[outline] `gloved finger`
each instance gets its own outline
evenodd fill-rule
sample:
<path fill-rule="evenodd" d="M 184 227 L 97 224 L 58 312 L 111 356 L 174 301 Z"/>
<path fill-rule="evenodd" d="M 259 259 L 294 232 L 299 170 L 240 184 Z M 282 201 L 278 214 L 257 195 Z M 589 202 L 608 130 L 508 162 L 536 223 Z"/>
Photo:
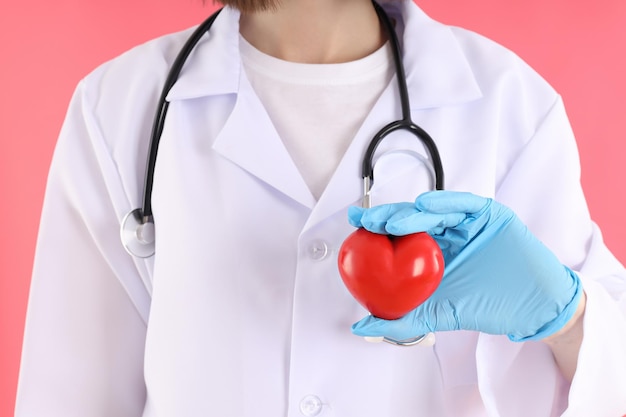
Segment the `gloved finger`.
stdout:
<path fill-rule="evenodd" d="M 415 201 L 415 205 L 418 210 L 433 213 L 475 213 L 481 211 L 491 200 L 474 194 L 465 192 L 443 191 L 435 191 L 425 193 L 417 197 Z"/>
<path fill-rule="evenodd" d="M 395 214 L 387 221 L 385 228 L 388 233 L 396 236 L 400 236 L 422 232 L 426 232 L 432 235 L 441 234 L 447 228 L 454 227 L 464 221 L 466 217 L 465 213 L 451 213 L 443 214 L 414 211 L 412 213 L 403 211 Z"/>
<path fill-rule="evenodd" d="M 352 206 L 348 208 L 348 220 L 351 225 L 357 228 L 359 228 L 363 227 L 361 223 L 361 218 L 363 214 L 363 213 L 366 209 L 362 207 L 356 206 Z"/>
<path fill-rule="evenodd" d="M 350 224 L 356 227 L 363 227 L 371 232 L 382 234 L 387 234 L 385 227 L 388 219 L 394 215 L 403 212 L 415 212 L 416 210 L 414 204 L 409 202 L 397 203 L 381 205 L 366 209 L 358 207 L 350 207 L 348 211 L 348 216 Z"/>
<path fill-rule="evenodd" d="M 420 336 L 433 331 L 424 324 L 417 323 L 406 316 L 396 320 L 385 320 L 369 315 L 352 325 L 352 333 L 358 336 L 367 337 L 388 337 L 397 340 L 404 340 Z"/>

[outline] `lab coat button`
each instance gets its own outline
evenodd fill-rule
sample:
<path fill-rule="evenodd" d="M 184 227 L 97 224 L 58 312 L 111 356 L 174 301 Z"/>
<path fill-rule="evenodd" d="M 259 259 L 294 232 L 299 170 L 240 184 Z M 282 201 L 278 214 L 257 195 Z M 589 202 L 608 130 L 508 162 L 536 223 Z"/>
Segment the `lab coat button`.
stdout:
<path fill-rule="evenodd" d="M 318 261 L 325 259 L 329 253 L 329 249 L 327 244 L 323 241 L 319 240 L 315 240 L 310 244 L 309 248 L 308 253 L 311 259 Z"/>
<path fill-rule="evenodd" d="M 322 403 L 319 397 L 312 395 L 308 395 L 301 399 L 300 406 L 300 410 L 303 415 L 307 417 L 311 417 L 316 416 L 321 412 L 322 408 Z"/>

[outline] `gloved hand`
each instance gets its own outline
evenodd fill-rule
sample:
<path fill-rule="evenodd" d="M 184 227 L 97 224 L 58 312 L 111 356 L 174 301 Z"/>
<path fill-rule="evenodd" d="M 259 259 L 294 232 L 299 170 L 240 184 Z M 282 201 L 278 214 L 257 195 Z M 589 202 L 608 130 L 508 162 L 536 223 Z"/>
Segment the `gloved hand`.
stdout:
<path fill-rule="evenodd" d="M 419 196 L 414 203 L 402 203 L 379 206 L 369 209 L 350 207 L 349 222 L 356 227 L 363 227 L 373 232 L 403 235 L 425 231 L 432 235 L 442 249 L 446 266 L 441 284 L 428 300 L 400 319 L 390 321 L 369 316 L 354 324 L 352 330 L 354 334 L 362 336 L 385 336 L 398 340 L 407 339 L 431 332 L 454 330 L 473 330 L 491 334 L 506 334 L 512 341 L 539 340 L 560 330 L 574 314 L 582 294 L 582 286 L 577 275 L 559 262 L 555 255 L 536 238 L 510 209 L 494 201 L 468 193 L 444 191 L 434 191 Z"/>

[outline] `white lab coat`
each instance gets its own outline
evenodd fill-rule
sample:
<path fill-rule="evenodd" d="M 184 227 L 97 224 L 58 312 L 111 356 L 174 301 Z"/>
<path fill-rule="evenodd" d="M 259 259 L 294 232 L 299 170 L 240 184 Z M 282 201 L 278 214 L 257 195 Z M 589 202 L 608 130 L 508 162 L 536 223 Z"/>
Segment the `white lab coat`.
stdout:
<path fill-rule="evenodd" d="M 626 413 L 626 273 L 605 247 L 599 231 L 590 219 L 580 186 L 577 150 L 560 98 L 541 78 L 509 51 L 475 34 L 434 22 L 412 3 L 387 4 L 402 35 L 413 118 L 437 141 L 445 167 L 447 188 L 494 197 L 512 208 L 564 263 L 580 273 L 588 297 L 584 338 L 578 369 L 571 389 L 559 376 L 548 348 L 542 342 L 512 343 L 505 337 L 466 332 L 438 333 L 435 347 L 398 348 L 385 344 L 371 344 L 351 334 L 350 325 L 366 314 L 344 288 L 335 266 L 337 250 L 352 228 L 346 222 L 346 209 L 360 201 L 360 158 L 373 133 L 400 114 L 395 82 L 388 87 L 354 139 L 321 198 L 315 202 L 245 76 L 238 55 L 238 13 L 227 8 L 195 50 L 169 96 L 171 103 L 158 157 L 153 202 L 157 239 L 156 256 L 146 260 L 129 257 L 118 240 L 120 220 L 140 203 L 149 130 L 159 91 L 171 62 L 190 32 L 178 33 L 149 42 L 96 69 L 76 88 L 54 157 L 42 219 L 27 322 L 16 415 L 77 417 L 298 416 L 397 416 L 465 417 L 620 416 Z M 406 150 L 424 153 L 411 135 L 398 134 L 381 144 L 374 184 L 373 202 L 410 201 L 430 186 L 425 170 Z"/>

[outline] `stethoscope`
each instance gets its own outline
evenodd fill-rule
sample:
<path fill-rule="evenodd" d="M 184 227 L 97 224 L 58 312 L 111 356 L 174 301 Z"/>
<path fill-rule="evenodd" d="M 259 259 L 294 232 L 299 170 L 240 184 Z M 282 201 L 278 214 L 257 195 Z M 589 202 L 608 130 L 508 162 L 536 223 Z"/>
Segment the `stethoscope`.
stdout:
<path fill-rule="evenodd" d="M 152 127 L 144 180 L 142 207 L 134 209 L 125 216 L 121 224 L 121 240 L 128 253 L 139 258 L 148 258 L 155 254 L 155 234 L 151 200 L 158 147 L 164 126 L 169 104 L 166 98 L 177 79 L 189 55 L 200 40 L 209 30 L 222 9 L 220 9 L 199 25 L 186 42 L 174 61 L 162 89 Z M 411 120 L 409 98 L 404 68 L 402 62 L 399 42 L 391 21 L 382 7 L 374 1 L 373 5 L 380 21 L 389 37 L 395 67 L 402 112 L 402 118 L 386 125 L 373 137 L 363 157 L 361 173 L 363 181 L 363 190 L 362 207 L 367 208 L 371 207 L 371 190 L 374 179 L 374 154 L 382 140 L 390 134 L 399 130 L 408 131 L 418 138 L 429 153 L 432 166 L 430 174 L 434 179 L 434 188 L 441 191 L 444 187 L 444 177 L 443 168 L 438 149 L 430 135 Z M 382 340 L 396 345 L 411 346 L 425 342 L 431 345 L 432 333 L 411 340 L 401 341 L 386 338 Z"/>

